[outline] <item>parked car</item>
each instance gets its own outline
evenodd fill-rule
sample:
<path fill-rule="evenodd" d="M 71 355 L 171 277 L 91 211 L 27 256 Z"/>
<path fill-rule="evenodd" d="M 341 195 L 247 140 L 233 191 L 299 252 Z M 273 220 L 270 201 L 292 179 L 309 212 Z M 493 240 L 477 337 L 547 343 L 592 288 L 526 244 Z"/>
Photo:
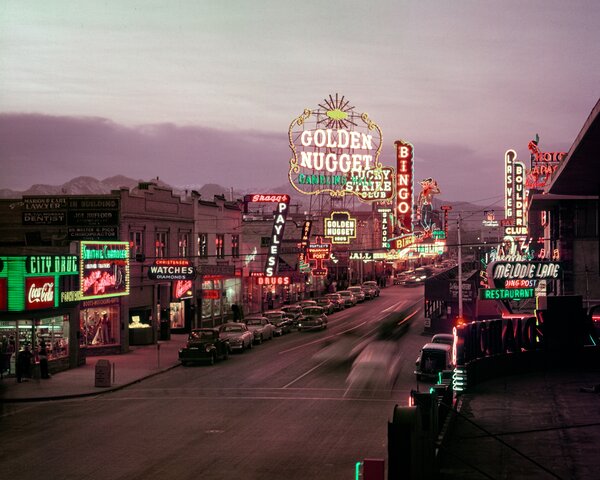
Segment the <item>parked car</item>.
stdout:
<path fill-rule="evenodd" d="M 438 377 L 439 373 L 445 370 L 449 370 L 453 368 L 452 357 L 452 346 L 444 343 L 428 343 L 423 346 L 415 363 L 415 375 L 418 382 L 424 378 L 435 381 Z"/>
<path fill-rule="evenodd" d="M 303 300 L 297 303 L 303 308 L 309 306 L 316 306 L 317 304 L 318 303 L 314 300 Z"/>
<path fill-rule="evenodd" d="M 407 271 L 400 272 L 396 274 L 393 281 L 394 285 L 402 285 L 404 281 L 413 275 L 414 275 L 414 270 L 405 270 Z"/>
<path fill-rule="evenodd" d="M 440 343 L 450 345 L 452 346 L 454 342 L 454 335 L 452 334 L 445 333 L 442 333 L 433 335 L 431 342 L 432 343 Z"/>
<path fill-rule="evenodd" d="M 221 337 L 219 329 L 215 328 L 201 328 L 192 330 L 189 335 L 185 347 L 181 348 L 178 355 L 182 365 L 186 365 L 195 362 L 201 362 L 205 361 L 212 365 L 220 358 L 227 359 L 230 351 L 230 346 L 227 339 Z"/>
<path fill-rule="evenodd" d="M 220 337 L 229 341 L 230 349 L 232 351 L 236 350 L 243 351 L 247 349 L 252 349 L 254 337 L 253 333 L 248 330 L 246 324 L 238 322 L 229 322 L 219 326 Z"/>
<path fill-rule="evenodd" d="M 265 340 L 268 340 L 273 338 L 274 327 L 265 316 L 250 316 L 245 318 L 244 321 L 247 326 L 248 330 L 252 332 L 254 336 L 254 342 L 260 344 Z"/>
<path fill-rule="evenodd" d="M 280 310 L 284 312 L 284 315 L 292 321 L 292 325 L 294 328 L 297 327 L 297 324 L 302 315 L 302 308 L 298 303 L 293 305 L 286 305 L 281 307 Z"/>
<path fill-rule="evenodd" d="M 334 305 L 334 309 L 337 311 L 342 310 L 345 308 L 345 304 L 344 300 L 340 294 L 338 293 L 330 293 L 325 295 L 325 297 L 329 299 L 332 303 Z"/>
<path fill-rule="evenodd" d="M 317 305 L 323 307 L 325 311 L 328 315 L 334 313 L 336 310 L 334 305 L 329 298 L 325 297 L 320 297 L 322 298 L 317 298 L 316 303 L 317 301 Z"/>
<path fill-rule="evenodd" d="M 303 307 L 302 318 L 298 324 L 298 331 L 308 330 L 323 329 L 327 328 L 327 322 L 328 324 L 327 316 L 323 308 L 319 306 L 309 306 L 304 308 Z"/>
<path fill-rule="evenodd" d="M 344 300 L 345 307 L 351 307 L 356 305 L 357 301 L 357 300 L 353 293 L 348 290 L 344 290 L 337 292 Z"/>
<path fill-rule="evenodd" d="M 361 303 L 365 301 L 366 297 L 365 293 L 361 287 L 359 286 L 351 286 L 347 289 L 356 297 L 358 303 Z"/>
<path fill-rule="evenodd" d="M 273 333 L 280 336 L 286 333 L 291 332 L 292 328 L 292 321 L 286 316 L 284 311 L 280 310 L 273 310 L 271 311 L 264 312 L 264 315 L 274 327 Z"/>
<path fill-rule="evenodd" d="M 380 288 L 376 281 L 366 281 L 362 283 L 363 288 L 369 288 L 373 290 L 374 290 L 374 296 L 377 297 L 380 295 Z"/>

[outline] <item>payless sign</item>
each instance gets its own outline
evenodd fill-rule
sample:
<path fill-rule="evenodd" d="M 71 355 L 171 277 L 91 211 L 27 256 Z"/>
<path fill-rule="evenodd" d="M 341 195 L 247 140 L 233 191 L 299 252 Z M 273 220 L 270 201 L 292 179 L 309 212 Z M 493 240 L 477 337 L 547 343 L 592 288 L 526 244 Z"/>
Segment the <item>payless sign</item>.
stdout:
<path fill-rule="evenodd" d="M 275 276 L 277 272 L 281 241 L 283 237 L 286 219 L 289 208 L 289 196 L 285 195 L 271 197 L 277 197 L 277 205 L 269 249 L 267 254 L 267 258 L 265 266 L 265 277 L 271 277 Z"/>

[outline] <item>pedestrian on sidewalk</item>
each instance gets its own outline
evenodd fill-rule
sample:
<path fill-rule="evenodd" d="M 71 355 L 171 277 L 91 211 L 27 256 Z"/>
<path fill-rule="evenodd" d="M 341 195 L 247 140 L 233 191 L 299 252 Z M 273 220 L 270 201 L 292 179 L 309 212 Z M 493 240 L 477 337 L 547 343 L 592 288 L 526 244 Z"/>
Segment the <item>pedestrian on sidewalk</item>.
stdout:
<path fill-rule="evenodd" d="M 17 382 L 21 383 L 23 378 L 31 378 L 31 367 L 33 356 L 28 343 L 24 345 L 23 350 L 19 351 L 17 355 L 16 366 L 16 370 Z"/>
<path fill-rule="evenodd" d="M 45 342 L 42 340 L 40 344 L 39 352 L 38 354 L 40 369 L 41 379 L 49 379 L 50 377 L 48 365 L 48 354 Z"/>

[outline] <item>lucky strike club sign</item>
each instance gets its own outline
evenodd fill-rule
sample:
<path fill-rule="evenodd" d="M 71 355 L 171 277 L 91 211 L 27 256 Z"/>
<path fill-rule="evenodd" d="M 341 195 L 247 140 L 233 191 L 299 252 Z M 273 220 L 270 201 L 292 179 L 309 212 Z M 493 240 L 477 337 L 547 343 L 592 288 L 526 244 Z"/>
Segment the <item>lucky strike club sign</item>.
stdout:
<path fill-rule="evenodd" d="M 380 198 L 378 193 L 388 181 L 391 186 L 390 169 L 384 171 L 378 159 L 382 146 L 382 136 L 380 127 L 370 119 L 367 113 L 358 113 L 345 97 L 336 94 L 334 98 L 332 94 L 314 109 L 307 109 L 290 124 L 288 135 L 292 156 L 288 175 L 291 185 L 301 193 L 311 195 L 327 193 L 333 196 L 357 195 L 361 200 L 372 201 L 384 199 L 387 194 Z"/>

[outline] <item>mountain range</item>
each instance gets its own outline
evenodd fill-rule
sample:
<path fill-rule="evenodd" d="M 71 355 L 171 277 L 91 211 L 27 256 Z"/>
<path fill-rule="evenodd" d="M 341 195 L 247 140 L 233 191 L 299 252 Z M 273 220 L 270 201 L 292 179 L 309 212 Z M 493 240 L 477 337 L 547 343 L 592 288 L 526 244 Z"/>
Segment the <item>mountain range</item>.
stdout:
<path fill-rule="evenodd" d="M 0 189 L 0 198 L 10 199 L 33 195 L 91 195 L 108 194 L 113 190 L 124 188 L 130 189 L 137 187 L 139 183 L 151 181 L 162 187 L 172 189 L 175 194 L 184 195 L 188 192 L 194 190 L 198 192 L 204 200 L 212 200 L 215 195 L 222 195 L 229 200 L 238 199 L 249 193 L 275 193 L 290 194 L 293 204 L 298 204 L 300 209 L 309 208 L 305 198 L 296 192 L 290 184 L 281 185 L 266 192 L 261 189 L 250 189 L 244 190 L 228 188 L 221 185 L 212 183 L 201 185 L 172 186 L 156 177 L 149 180 L 135 179 L 121 175 L 116 175 L 102 180 L 87 176 L 76 177 L 61 185 L 36 184 L 23 191 L 17 191 L 9 189 Z M 485 210 L 496 210 L 497 219 L 503 217 L 503 205 L 482 206 L 466 202 L 455 202 L 434 198 L 434 209 L 439 210 L 442 205 L 449 205 L 453 207 L 449 218 L 455 218 L 459 212 L 462 217 L 466 228 L 476 228 L 480 226 Z M 369 205 L 357 202 L 359 210 L 370 209 Z"/>

